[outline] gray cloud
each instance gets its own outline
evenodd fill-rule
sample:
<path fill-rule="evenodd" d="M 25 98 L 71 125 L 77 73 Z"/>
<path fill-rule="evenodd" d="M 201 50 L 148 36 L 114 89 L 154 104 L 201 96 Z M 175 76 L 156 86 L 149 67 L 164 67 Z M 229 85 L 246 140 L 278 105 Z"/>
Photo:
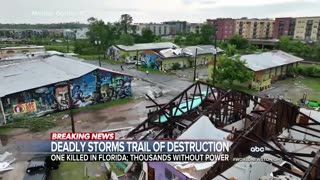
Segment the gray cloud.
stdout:
<path fill-rule="evenodd" d="M 309 2 L 299 1 L 301 2 L 284 3 L 264 5 L 255 6 L 241 7 L 235 6 L 219 7 L 203 8 L 199 8 L 199 14 L 208 14 L 209 12 L 215 17 L 256 17 L 260 18 L 269 17 L 274 18 L 272 17 L 286 16 L 291 17 L 300 16 L 304 16 L 319 15 L 320 2 Z M 223 14 L 225 16 L 220 16 Z"/>
<path fill-rule="evenodd" d="M 202 22 L 209 18 L 226 17 L 231 17 L 235 18 L 244 17 L 255 17 L 259 18 L 270 17 L 270 18 L 288 16 L 311 16 L 320 15 L 319 9 L 320 5 L 320 1 L 303 0 L 299 0 L 288 3 L 277 3 L 266 5 L 256 5 L 248 4 L 248 7 L 231 5 L 221 7 L 215 4 L 220 0 L 173 0 L 165 2 L 171 2 L 177 8 L 168 8 L 169 4 L 165 4 L 161 6 L 158 5 L 162 3 L 150 3 L 149 0 L 106 0 L 104 1 L 98 0 L 25 0 L 11 0 L 2 2 L 0 9 L 0 23 L 43 23 L 66 22 L 85 22 L 91 16 L 111 22 L 117 21 L 122 13 L 128 13 L 133 16 L 135 22 L 160 22 L 168 20 L 186 20 L 190 22 Z M 231 4 L 231 0 L 227 2 Z M 156 8 L 153 4 L 157 4 Z"/>

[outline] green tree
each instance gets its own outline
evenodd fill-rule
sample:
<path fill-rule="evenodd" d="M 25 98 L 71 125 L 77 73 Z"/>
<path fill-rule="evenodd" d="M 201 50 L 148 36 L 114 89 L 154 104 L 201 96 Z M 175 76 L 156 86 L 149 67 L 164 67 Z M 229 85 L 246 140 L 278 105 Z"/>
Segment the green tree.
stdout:
<path fill-rule="evenodd" d="M 229 43 L 237 46 L 235 47 L 238 49 L 243 49 L 241 50 L 248 48 L 249 44 L 248 40 L 244 39 L 242 36 L 238 35 L 234 35 L 234 36 L 230 38 Z"/>
<path fill-rule="evenodd" d="M 120 24 L 123 31 L 123 32 L 127 34 L 129 29 L 131 29 L 131 25 L 133 21 L 132 15 L 131 17 L 129 14 L 122 14 L 120 18 Z"/>
<path fill-rule="evenodd" d="M 205 24 L 201 26 L 200 35 L 201 39 L 200 43 L 202 44 L 209 45 L 207 44 L 212 44 L 213 42 L 213 34 L 215 33 L 215 29 L 214 26 L 213 26 L 209 24 Z"/>
<path fill-rule="evenodd" d="M 319 43 L 315 46 L 314 51 L 314 58 L 318 59 L 320 62 L 320 43 Z"/>
<path fill-rule="evenodd" d="M 135 40 L 135 43 L 151 43 L 156 41 L 156 37 L 150 29 L 143 29 L 142 31 L 142 35 L 136 34 L 133 35 Z"/>
<path fill-rule="evenodd" d="M 235 55 L 237 51 L 236 46 L 237 45 L 227 44 L 227 48 L 226 46 L 225 51 L 226 55 L 230 57 L 231 56 Z"/>
<path fill-rule="evenodd" d="M 288 36 L 284 36 L 280 37 L 279 41 L 277 45 L 277 46 L 280 50 L 287 51 L 288 51 L 289 46 L 290 42 L 290 37 Z"/>
<path fill-rule="evenodd" d="M 91 43 L 91 46 L 101 49 L 105 49 L 110 46 L 114 43 L 116 39 L 119 39 L 120 35 L 120 33 L 115 26 L 109 23 L 107 24 L 105 24 L 103 20 L 100 20 L 93 17 L 92 17 L 88 19 L 89 25 L 89 31 L 87 34 Z M 98 40 L 101 41 L 101 46 L 100 44 L 98 48 L 97 46 L 94 42 Z"/>
<path fill-rule="evenodd" d="M 217 80 L 220 84 L 221 83 L 227 82 L 228 86 L 231 87 L 234 81 L 238 81 L 242 83 L 244 83 L 254 78 L 254 73 L 248 69 L 245 65 L 246 65 L 246 62 L 240 59 L 240 56 L 232 57 L 232 58 L 225 56 L 219 56 L 217 64 L 217 69 L 216 74 Z"/>
<path fill-rule="evenodd" d="M 128 34 L 121 34 L 121 35 L 118 41 L 116 41 L 117 44 L 126 45 L 133 45 L 134 43 L 134 37 L 132 35 Z"/>

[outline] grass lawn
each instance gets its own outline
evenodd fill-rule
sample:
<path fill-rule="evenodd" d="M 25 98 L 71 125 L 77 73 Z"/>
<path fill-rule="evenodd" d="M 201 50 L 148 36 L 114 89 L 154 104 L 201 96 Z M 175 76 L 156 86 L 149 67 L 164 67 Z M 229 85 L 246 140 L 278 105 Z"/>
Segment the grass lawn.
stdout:
<path fill-rule="evenodd" d="M 297 66 L 300 67 L 304 68 L 311 67 L 316 67 L 320 68 L 320 65 L 316 64 L 303 64 L 301 63 Z"/>
<path fill-rule="evenodd" d="M 301 99 L 304 92 L 307 92 L 307 98 L 308 100 L 312 100 L 320 102 L 320 78 L 300 77 L 296 77 L 298 78 L 292 78 L 277 82 L 278 84 L 279 82 L 279 87 L 285 90 L 284 94 L 287 99 L 291 99 L 292 102 L 295 103 Z"/>
<path fill-rule="evenodd" d="M 253 94 L 257 92 L 258 91 L 252 90 L 254 89 L 249 89 L 246 83 L 242 83 L 238 82 L 235 81 L 231 87 L 228 87 L 230 86 L 226 84 L 216 83 L 216 86 L 219 87 L 226 89 L 234 89 L 240 91 L 245 92 L 249 94 Z M 210 84 L 212 83 L 211 81 Z"/>
<path fill-rule="evenodd" d="M 8 132 L 14 129 L 15 128 L 28 128 L 32 131 L 34 132 L 45 131 L 50 129 L 56 126 L 55 118 L 56 119 L 60 119 L 65 115 L 70 113 L 69 109 L 66 111 L 53 113 L 48 116 L 37 117 L 33 118 L 16 118 L 12 123 L 8 122 L 8 125 L 5 127 L 1 127 L 0 130 L 0 134 L 3 133 L 3 134 Z M 108 102 L 91 105 L 84 107 L 73 109 L 74 114 L 85 112 L 93 111 L 106 108 L 113 106 L 121 105 L 129 103 L 133 101 L 134 99 L 130 97 L 126 98 Z"/>
<path fill-rule="evenodd" d="M 0 129 L 0 135 L 4 135 L 11 132 L 12 128 L 5 126 L 1 126 Z"/>
<path fill-rule="evenodd" d="M 130 97 L 128 98 L 126 98 L 117 100 L 104 103 L 95 104 L 93 105 L 89 105 L 85 107 L 81 107 L 73 110 L 73 112 L 78 113 L 82 112 L 86 112 L 102 109 L 110 107 L 119 105 L 123 105 L 134 101 L 134 99 Z"/>
<path fill-rule="evenodd" d="M 309 92 L 307 99 L 310 100 L 314 100 L 320 102 L 320 78 L 299 78 L 298 82 L 299 80 L 301 83 L 302 84 L 312 89 L 313 90 L 310 94 Z"/>
<path fill-rule="evenodd" d="M 156 70 L 154 69 L 141 66 L 139 66 L 138 69 L 139 71 L 146 72 L 148 70 L 149 73 L 156 74 L 166 74 L 173 75 L 176 73 L 170 72 L 166 73 L 159 70 Z"/>
<path fill-rule="evenodd" d="M 67 53 L 67 46 L 64 44 L 60 44 L 62 45 L 45 45 L 46 52 L 47 51 L 51 51 L 49 50 L 58 51 L 63 53 Z M 74 50 L 74 46 L 69 44 L 69 52 L 73 52 Z"/>
<path fill-rule="evenodd" d="M 84 172 L 85 168 L 85 162 L 62 162 L 60 165 L 58 170 L 55 170 L 51 171 L 51 176 L 50 180 L 102 180 L 106 178 L 103 175 L 100 177 L 99 178 L 90 176 L 91 177 L 86 177 Z M 94 162 L 97 166 L 101 164 L 101 162 Z"/>

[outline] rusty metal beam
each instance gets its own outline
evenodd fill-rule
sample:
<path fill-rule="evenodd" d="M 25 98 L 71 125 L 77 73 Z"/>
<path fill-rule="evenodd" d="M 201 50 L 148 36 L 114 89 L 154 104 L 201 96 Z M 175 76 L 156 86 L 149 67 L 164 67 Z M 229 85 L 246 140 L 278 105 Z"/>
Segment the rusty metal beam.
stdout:
<path fill-rule="evenodd" d="M 294 127 L 290 127 L 290 129 L 291 129 L 298 132 L 309 135 L 315 137 L 320 138 L 320 136 L 319 136 L 306 132 L 303 131 L 295 128 Z"/>
<path fill-rule="evenodd" d="M 297 126 L 308 129 L 309 130 L 319 133 L 320 133 L 320 130 L 316 129 L 306 126 L 300 124 L 296 124 L 296 126 Z"/>
<path fill-rule="evenodd" d="M 315 145 L 320 146 L 320 141 L 316 141 L 302 140 L 295 139 L 285 138 L 281 138 L 277 137 L 276 139 L 280 142 L 284 142 L 296 144 L 300 144 Z"/>
<path fill-rule="evenodd" d="M 302 178 L 300 179 L 305 180 L 316 179 L 317 171 L 319 172 L 319 168 L 317 169 L 315 173 L 312 174 L 313 169 L 315 168 L 314 165 L 315 164 L 320 164 L 320 151 L 318 151 L 315 156 L 313 160 L 312 161 L 312 166 L 311 164 L 305 172 Z"/>
<path fill-rule="evenodd" d="M 270 164 L 275 167 L 290 174 L 291 174 L 300 178 L 303 177 L 301 175 L 295 172 L 293 172 L 293 171 L 279 165 L 270 161 L 264 161 L 269 164 Z"/>

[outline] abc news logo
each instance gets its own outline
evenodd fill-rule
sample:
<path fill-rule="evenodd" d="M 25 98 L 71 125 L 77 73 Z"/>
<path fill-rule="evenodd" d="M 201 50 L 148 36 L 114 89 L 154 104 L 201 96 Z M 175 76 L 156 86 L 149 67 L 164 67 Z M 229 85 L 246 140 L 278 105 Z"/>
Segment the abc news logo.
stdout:
<path fill-rule="evenodd" d="M 262 145 L 256 144 L 258 145 L 251 146 L 249 150 L 251 156 L 256 157 L 254 158 L 259 158 L 263 155 L 265 151 L 265 147 Z"/>

